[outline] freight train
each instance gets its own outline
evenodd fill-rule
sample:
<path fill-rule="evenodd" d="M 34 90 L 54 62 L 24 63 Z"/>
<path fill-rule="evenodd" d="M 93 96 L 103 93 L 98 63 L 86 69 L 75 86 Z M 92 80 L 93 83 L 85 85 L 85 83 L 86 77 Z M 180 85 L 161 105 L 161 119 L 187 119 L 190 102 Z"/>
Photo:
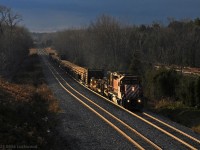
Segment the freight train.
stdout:
<path fill-rule="evenodd" d="M 61 60 L 59 56 L 55 53 L 49 53 L 49 59 L 55 64 L 59 66 L 69 74 L 72 76 L 77 80 L 92 90 L 106 97 L 110 100 L 122 106 L 127 109 L 132 110 L 142 111 L 144 102 L 142 87 L 138 76 L 116 72 L 105 71 L 101 69 L 90 69 L 76 65 L 66 60 Z"/>

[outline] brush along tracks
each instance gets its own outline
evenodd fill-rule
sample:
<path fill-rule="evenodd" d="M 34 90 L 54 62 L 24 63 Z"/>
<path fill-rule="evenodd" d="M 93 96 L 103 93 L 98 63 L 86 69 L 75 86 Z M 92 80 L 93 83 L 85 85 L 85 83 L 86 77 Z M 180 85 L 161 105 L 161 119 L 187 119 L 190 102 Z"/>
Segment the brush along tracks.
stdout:
<path fill-rule="evenodd" d="M 150 115 L 146 113 L 134 113 L 127 110 L 119 106 L 115 105 L 107 99 L 105 100 L 93 93 L 89 91 L 85 88 L 76 83 L 63 71 L 59 67 L 49 63 L 47 59 L 45 59 L 45 52 L 40 51 L 41 56 L 43 54 L 45 63 L 51 71 L 54 76 L 60 85 L 64 90 L 70 94 L 78 101 L 94 113 L 108 124 L 136 147 L 140 149 L 189 149 L 200 149 L 200 144 L 199 139 L 191 137 L 183 132 L 179 130 L 175 130 L 175 128 Z"/>

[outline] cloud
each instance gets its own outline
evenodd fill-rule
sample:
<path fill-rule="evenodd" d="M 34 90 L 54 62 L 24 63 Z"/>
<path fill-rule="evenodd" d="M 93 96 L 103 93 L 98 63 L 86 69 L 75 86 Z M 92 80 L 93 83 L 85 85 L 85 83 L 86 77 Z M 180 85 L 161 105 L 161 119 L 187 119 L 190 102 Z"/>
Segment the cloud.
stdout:
<path fill-rule="evenodd" d="M 192 18 L 199 17 L 200 13 L 200 9 L 198 8 L 200 5 L 200 0 L 1 0 L 1 4 L 11 7 L 15 11 L 22 14 L 24 22 L 22 23 L 30 29 L 36 31 L 37 29 L 41 31 L 46 29 L 50 30 L 52 27 L 52 31 L 53 30 L 75 26 L 75 27 L 89 24 L 93 20 L 98 16 L 102 14 L 107 14 L 121 19 L 126 22 L 130 23 L 141 24 L 148 24 L 154 21 L 161 21 L 165 22 L 167 19 L 167 17 L 173 17 L 178 19 L 187 18 Z"/>

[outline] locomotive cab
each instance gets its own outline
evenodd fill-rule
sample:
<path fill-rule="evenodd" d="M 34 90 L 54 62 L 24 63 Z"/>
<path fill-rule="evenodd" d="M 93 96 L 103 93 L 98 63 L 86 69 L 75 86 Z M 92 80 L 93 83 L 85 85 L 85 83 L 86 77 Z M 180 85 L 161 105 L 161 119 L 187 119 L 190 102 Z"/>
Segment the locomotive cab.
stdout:
<path fill-rule="evenodd" d="M 143 99 L 142 88 L 140 82 L 139 77 L 131 75 L 126 74 L 122 74 L 114 72 L 110 74 L 110 85 L 111 85 L 113 89 L 111 92 L 112 94 L 116 96 L 116 98 L 114 97 L 111 98 L 112 101 L 116 102 L 121 105 L 127 109 L 132 110 L 142 110 L 143 106 Z"/>
<path fill-rule="evenodd" d="M 122 96 L 121 101 L 121 105 L 126 108 L 130 110 L 142 110 L 143 106 L 143 94 L 141 85 L 138 77 L 134 76 L 125 76 L 125 77 L 121 79 L 120 84 L 120 92 Z"/>

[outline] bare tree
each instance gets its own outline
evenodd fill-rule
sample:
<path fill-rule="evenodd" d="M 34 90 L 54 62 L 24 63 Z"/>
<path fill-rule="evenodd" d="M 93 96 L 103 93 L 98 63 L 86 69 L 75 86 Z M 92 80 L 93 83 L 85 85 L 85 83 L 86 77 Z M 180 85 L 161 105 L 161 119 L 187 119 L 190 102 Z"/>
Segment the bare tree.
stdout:
<path fill-rule="evenodd" d="M 5 24 L 5 23 L 7 16 L 7 8 L 5 6 L 1 6 L 0 4 L 0 33 L 3 34 L 3 27 Z"/>
<path fill-rule="evenodd" d="M 29 45 L 31 43 L 28 31 L 24 28 L 23 27 L 19 27 L 18 24 L 22 19 L 20 15 L 16 13 L 15 13 L 9 8 L 0 5 L 0 52 L 0 56 L 1 60 L 0 65 L 0 73 L 1 75 L 3 71 L 5 74 L 13 70 L 13 68 L 15 68 L 27 52 L 29 46 L 26 45 Z"/>

